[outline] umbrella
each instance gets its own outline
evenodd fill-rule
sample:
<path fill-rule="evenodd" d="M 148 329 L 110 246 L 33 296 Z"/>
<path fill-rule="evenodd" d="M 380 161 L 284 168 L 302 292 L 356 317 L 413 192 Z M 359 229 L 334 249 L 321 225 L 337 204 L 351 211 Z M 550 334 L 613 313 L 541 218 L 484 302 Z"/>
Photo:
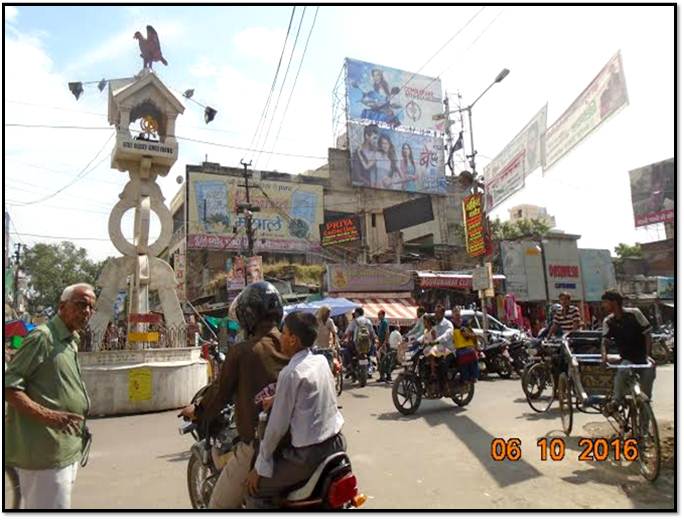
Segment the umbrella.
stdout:
<path fill-rule="evenodd" d="M 360 305 L 345 298 L 329 298 L 331 297 L 312 302 L 308 302 L 285 306 L 284 311 L 285 315 L 295 311 L 314 313 L 323 306 L 327 306 L 331 308 L 331 317 L 334 317 L 345 314 L 357 308 Z"/>

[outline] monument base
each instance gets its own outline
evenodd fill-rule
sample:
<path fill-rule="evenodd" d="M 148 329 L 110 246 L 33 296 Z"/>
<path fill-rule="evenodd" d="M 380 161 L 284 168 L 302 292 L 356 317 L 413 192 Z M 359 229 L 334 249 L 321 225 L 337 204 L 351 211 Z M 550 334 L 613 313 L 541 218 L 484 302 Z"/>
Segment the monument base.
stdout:
<path fill-rule="evenodd" d="M 207 362 L 201 358 L 199 348 L 164 349 L 85 352 L 79 353 L 82 376 L 89 394 L 91 403 L 89 417 L 104 416 L 122 414 L 131 414 L 175 409 L 187 405 L 198 390 L 208 383 Z"/>

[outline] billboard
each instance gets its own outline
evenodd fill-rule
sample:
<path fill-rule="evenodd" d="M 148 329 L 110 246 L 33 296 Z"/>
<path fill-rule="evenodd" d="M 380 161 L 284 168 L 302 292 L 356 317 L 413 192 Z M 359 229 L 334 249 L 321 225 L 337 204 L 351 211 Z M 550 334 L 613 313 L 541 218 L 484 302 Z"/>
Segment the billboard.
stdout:
<path fill-rule="evenodd" d="M 400 266 L 394 266 L 390 264 L 374 265 L 368 264 L 364 265 L 354 264 L 327 264 L 326 269 L 326 279 L 329 293 L 340 292 L 405 292 L 414 290 L 414 282 L 412 272 L 413 266 L 408 264 Z"/>
<path fill-rule="evenodd" d="M 516 296 L 517 300 L 525 302 L 546 301 L 546 290 L 544 284 L 544 269 L 540 246 L 535 241 L 501 241 L 501 255 L 504 275 L 506 276 L 506 291 Z"/>
<path fill-rule="evenodd" d="M 674 159 L 672 158 L 630 171 L 631 196 L 635 222 L 635 227 L 638 227 L 661 222 L 674 222 L 674 204 L 675 200 L 674 179 Z"/>
<path fill-rule="evenodd" d="M 415 130 L 444 131 L 444 121 L 434 121 L 432 116 L 444 113 L 442 98 L 441 80 L 387 67 L 347 58 L 345 62 L 346 68 L 347 120 L 379 123 L 393 128 L 400 127 Z"/>
<path fill-rule="evenodd" d="M 392 233 L 400 230 L 434 220 L 431 197 L 422 197 L 420 198 L 411 200 L 383 209 L 383 215 L 386 233 Z"/>
<path fill-rule="evenodd" d="M 250 203 L 261 208 L 252 216 L 252 224 L 255 231 L 255 250 L 274 252 L 306 252 L 320 248 L 319 226 L 323 223 L 323 189 L 321 185 L 270 181 L 261 181 L 250 192 Z M 245 215 L 237 212 L 238 204 L 245 204 L 245 189 L 238 186 L 243 183 L 241 178 L 205 173 L 193 172 L 188 183 L 188 248 L 239 251 L 246 249 L 246 226 Z"/>
<path fill-rule="evenodd" d="M 325 247 L 360 240 L 361 238 L 361 224 L 359 215 L 356 215 L 328 221 L 320 225 L 321 246 Z"/>
<path fill-rule="evenodd" d="M 624 74 L 620 52 L 618 52 L 609 61 L 589 85 L 555 123 L 547 129 L 544 139 L 544 171 L 549 168 L 617 110 L 628 103 L 627 93 Z"/>
<path fill-rule="evenodd" d="M 475 194 L 464 197 L 462 204 L 465 233 L 466 250 L 469 255 L 474 257 L 486 254 L 486 246 L 484 221 L 483 200 L 482 194 Z"/>
<path fill-rule="evenodd" d="M 617 287 L 615 272 L 611 257 L 610 250 L 594 249 L 579 249 L 582 279 L 584 287 L 584 299 L 588 302 L 597 302 L 601 301 L 601 296 L 606 290 Z"/>
<path fill-rule="evenodd" d="M 486 209 L 490 211 L 516 191 L 524 186 L 524 178 L 541 165 L 542 149 L 542 136 L 546 129 L 547 109 L 546 104 L 499 154 L 483 169 L 485 188 L 487 194 Z"/>
<path fill-rule="evenodd" d="M 658 276 L 656 280 L 657 282 L 657 296 L 659 299 L 670 300 L 674 299 L 674 277 L 668 277 Z"/>
<path fill-rule="evenodd" d="M 566 292 L 570 294 L 573 300 L 578 301 L 583 299 L 583 287 L 580 260 L 576 240 L 546 238 L 543 243 L 545 257 L 548 289 L 548 299 L 557 300 L 561 292 Z"/>
<path fill-rule="evenodd" d="M 444 164 L 444 153 L 443 140 L 432 136 L 415 134 L 382 128 L 373 123 L 365 125 L 349 123 L 348 129 L 352 185 L 357 186 L 416 193 L 446 194 L 446 182 Z"/>

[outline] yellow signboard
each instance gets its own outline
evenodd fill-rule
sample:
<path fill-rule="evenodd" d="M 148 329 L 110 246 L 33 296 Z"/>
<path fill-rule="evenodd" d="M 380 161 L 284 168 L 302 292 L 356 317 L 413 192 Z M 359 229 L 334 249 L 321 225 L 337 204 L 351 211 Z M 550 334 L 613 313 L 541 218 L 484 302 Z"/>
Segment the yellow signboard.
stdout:
<path fill-rule="evenodd" d="M 256 236 L 255 251 L 303 252 L 320 249 L 319 227 L 323 222 L 323 186 L 301 182 L 262 181 L 250 191 L 250 204 L 261 208 L 251 217 Z M 205 173 L 192 173 L 188 185 L 188 249 L 210 249 L 232 251 L 241 251 L 246 228 L 246 216 L 238 210 L 239 205 L 247 203 L 245 189 L 239 186 L 245 182 L 241 178 Z"/>
<path fill-rule="evenodd" d="M 148 367 L 136 368 L 128 371 L 128 393 L 130 401 L 146 401 L 152 399 L 152 369 Z"/>
<path fill-rule="evenodd" d="M 159 341 L 159 332 L 153 331 L 155 332 L 128 332 L 128 342 L 146 342 L 155 343 Z"/>

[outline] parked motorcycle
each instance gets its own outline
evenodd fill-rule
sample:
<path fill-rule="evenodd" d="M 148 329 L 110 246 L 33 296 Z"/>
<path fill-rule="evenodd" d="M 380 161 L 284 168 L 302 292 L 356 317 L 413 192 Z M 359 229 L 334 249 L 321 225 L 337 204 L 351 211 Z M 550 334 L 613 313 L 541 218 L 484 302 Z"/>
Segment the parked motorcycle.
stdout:
<path fill-rule="evenodd" d="M 498 339 L 487 343 L 479 353 L 480 374 L 482 378 L 496 372 L 502 379 L 509 379 L 514 371 L 513 363 L 510 355 L 508 351 L 508 342 L 502 339 Z"/>
<path fill-rule="evenodd" d="M 675 355 L 674 348 L 674 331 L 667 327 L 662 327 L 652 332 L 652 356 L 657 365 L 665 364 L 670 362 L 674 362 Z"/>
<path fill-rule="evenodd" d="M 422 345 L 415 343 L 409 350 L 399 348 L 398 356 L 404 368 L 395 380 L 392 389 L 392 397 L 394 405 L 401 414 L 408 415 L 415 413 L 419 407 L 423 398 L 432 399 L 451 398 L 456 405 L 465 406 L 473 399 L 475 387 L 472 382 L 464 382 L 455 355 L 451 353 L 439 360 L 439 380 L 435 382 L 432 378 L 429 363 L 423 354 Z"/>
<path fill-rule="evenodd" d="M 509 341 L 507 347 L 513 369 L 516 374 L 521 377 L 526 367 L 530 362 L 531 358 L 528 352 L 526 342 L 523 340 L 517 339 L 519 340 Z"/>

